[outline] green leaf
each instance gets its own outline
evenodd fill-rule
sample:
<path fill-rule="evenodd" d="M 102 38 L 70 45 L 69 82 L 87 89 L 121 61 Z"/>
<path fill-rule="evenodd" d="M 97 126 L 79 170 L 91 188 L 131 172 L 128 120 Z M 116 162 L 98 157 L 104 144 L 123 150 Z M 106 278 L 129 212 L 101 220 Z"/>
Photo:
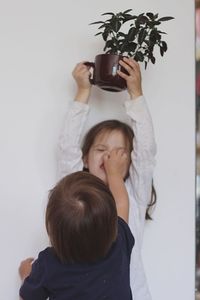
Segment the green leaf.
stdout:
<path fill-rule="evenodd" d="M 166 52 L 168 48 L 167 45 L 168 44 L 164 41 L 162 41 L 162 48 L 164 52 Z"/>
<path fill-rule="evenodd" d="M 174 17 L 166 16 L 168 17 L 163 17 L 159 19 L 157 20 L 161 22 L 164 21 L 168 21 L 174 19 Z"/>
<path fill-rule="evenodd" d="M 135 26 L 139 28 L 140 27 L 142 27 L 140 26 L 144 24 L 149 21 L 148 20 L 148 19 L 145 15 L 144 17 L 142 13 L 140 16 L 139 15 L 135 22 Z"/>
<path fill-rule="evenodd" d="M 97 36 L 103 33 L 104 32 L 99 32 L 94 35 Z"/>
<path fill-rule="evenodd" d="M 152 20 L 154 20 L 154 14 L 150 12 L 146 13 L 146 15 Z"/>
<path fill-rule="evenodd" d="M 120 37 L 120 36 L 124 37 L 128 36 L 126 34 L 122 32 L 118 32 L 118 36 Z"/>
<path fill-rule="evenodd" d="M 137 46 L 137 43 L 131 42 L 132 43 L 128 43 L 128 51 L 130 51 L 134 52 Z"/>
<path fill-rule="evenodd" d="M 154 19 L 155 21 L 158 17 L 158 13 L 154 15 Z"/>
<path fill-rule="evenodd" d="M 114 45 L 114 41 L 112 40 L 108 40 L 105 45 L 104 50 L 104 52 L 106 48 L 112 48 Z"/>
<path fill-rule="evenodd" d="M 106 27 L 106 26 L 105 22 L 104 24 L 98 27 L 98 29 L 100 29 Z"/>
<path fill-rule="evenodd" d="M 106 31 L 104 32 L 103 32 L 102 36 L 104 41 L 106 41 L 108 36 L 108 32 Z"/>
<path fill-rule="evenodd" d="M 159 30 L 156 32 L 163 34 L 168 34 L 166 32 L 160 31 Z"/>
<path fill-rule="evenodd" d="M 155 64 L 156 59 L 155 58 L 152 54 L 152 57 L 150 59 L 153 64 Z"/>
<path fill-rule="evenodd" d="M 161 23 L 160 21 L 155 21 L 152 23 L 154 27 L 155 26 L 162 24 Z"/>
<path fill-rule="evenodd" d="M 115 14 L 111 12 L 108 12 L 106 13 L 101 14 L 102 16 L 106 15 L 110 15 L 114 16 Z"/>
<path fill-rule="evenodd" d="M 144 40 L 144 43 L 149 47 L 153 46 L 152 45 L 152 42 L 149 40 Z"/>
<path fill-rule="evenodd" d="M 125 10 L 123 13 L 123 14 L 127 14 L 129 12 L 133 10 L 131 9 L 127 9 L 129 10 Z"/>
<path fill-rule="evenodd" d="M 137 44 L 133 42 L 130 43 L 126 42 L 124 43 L 122 43 L 120 49 L 120 50 L 122 53 L 125 52 L 134 52 L 137 46 Z"/>
<path fill-rule="evenodd" d="M 150 34 L 149 39 L 152 44 L 157 44 L 155 43 L 161 39 L 161 36 L 156 29 L 153 29 Z"/>
<path fill-rule="evenodd" d="M 148 18 L 145 16 L 141 16 L 140 19 L 140 24 L 146 24 L 144 23 L 148 22 Z"/>
<path fill-rule="evenodd" d="M 115 21 L 113 24 L 113 30 L 116 32 L 118 32 L 121 27 L 121 25 L 120 21 L 116 20 Z"/>
<path fill-rule="evenodd" d="M 103 24 L 105 22 L 101 21 L 95 21 L 97 22 L 93 22 L 88 25 L 100 24 Z"/>
<path fill-rule="evenodd" d="M 129 29 L 128 36 L 127 37 L 128 41 L 133 41 L 135 38 L 138 32 L 138 29 L 134 27 L 132 27 Z"/>
<path fill-rule="evenodd" d="M 125 41 L 121 43 L 120 44 L 120 50 L 123 54 L 123 52 L 127 52 L 127 47 L 128 43 L 129 42 Z"/>
<path fill-rule="evenodd" d="M 138 37 L 138 43 L 141 44 L 142 44 L 142 43 L 144 40 L 147 34 L 147 32 L 144 28 L 140 30 Z"/>
<path fill-rule="evenodd" d="M 160 47 L 160 53 L 162 57 L 164 55 L 164 51 L 162 47 Z"/>
<path fill-rule="evenodd" d="M 123 22 L 123 24 L 131 20 L 137 19 L 137 16 L 127 16 L 129 15 L 125 16 L 122 22 Z"/>
<path fill-rule="evenodd" d="M 136 61 L 140 61 L 143 62 L 144 60 L 144 54 L 142 52 L 138 51 L 137 51 L 134 58 Z"/>

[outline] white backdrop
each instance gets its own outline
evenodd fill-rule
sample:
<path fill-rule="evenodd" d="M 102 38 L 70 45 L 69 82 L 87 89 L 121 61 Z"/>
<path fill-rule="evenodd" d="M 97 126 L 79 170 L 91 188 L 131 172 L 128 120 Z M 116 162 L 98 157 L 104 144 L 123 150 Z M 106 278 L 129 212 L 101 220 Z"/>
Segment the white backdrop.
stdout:
<path fill-rule="evenodd" d="M 1 141 L 0 152 L 1 185 L 0 194 L 1 207 L 0 212 L 0 234 L 1 238 L 0 255 L 0 273 L 1 283 L 0 299 L 17 300 L 20 283 L 18 275 L 18 266 L 21 260 L 28 256 L 34 256 L 47 245 L 48 241 L 44 226 L 44 214 L 48 190 L 54 185 L 56 178 L 56 146 L 61 126 L 69 103 L 74 97 L 75 85 L 70 72 L 76 63 L 83 60 L 93 61 L 95 55 L 102 52 L 103 44 L 100 38 L 94 37 L 97 27 L 88 26 L 89 23 L 101 19 L 100 14 L 107 11 L 118 12 L 132 7 L 136 13 L 151 11 L 162 16 L 171 15 L 176 19 L 162 24 L 162 29 L 168 32 L 166 39 L 169 49 L 164 58 L 157 57 L 157 65 L 150 65 L 145 72 L 142 67 L 143 81 L 143 89 L 153 118 L 158 148 L 157 163 L 155 174 L 155 181 L 158 197 L 158 203 L 154 215 L 154 221 L 149 223 L 146 227 L 143 251 L 146 272 L 153 300 L 194 300 L 194 277 L 195 243 L 194 239 L 195 209 L 195 124 L 194 63 L 194 2 L 187 0 L 150 0 L 127 0 L 120 3 L 113 0 L 94 1 L 90 0 L 78 1 L 54 0 L 0 0 L 0 99 L 1 103 L 0 114 L 0 137 Z M 91 97 L 92 110 L 85 130 L 93 123 L 105 118 L 114 117 L 124 118 L 122 104 L 127 97 L 127 93 L 108 93 L 94 87 Z"/>

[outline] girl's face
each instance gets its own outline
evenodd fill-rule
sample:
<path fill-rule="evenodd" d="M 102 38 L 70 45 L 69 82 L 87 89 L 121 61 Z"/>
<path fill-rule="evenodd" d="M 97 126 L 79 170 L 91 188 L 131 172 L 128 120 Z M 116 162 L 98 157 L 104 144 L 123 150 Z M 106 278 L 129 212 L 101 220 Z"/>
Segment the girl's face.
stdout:
<path fill-rule="evenodd" d="M 107 178 L 106 173 L 104 168 L 103 157 L 105 155 L 109 154 L 112 150 L 117 149 L 124 149 L 127 153 L 129 155 L 129 159 L 127 161 L 127 166 L 125 172 L 124 170 L 123 179 L 126 175 L 130 164 L 130 151 L 125 139 L 122 133 L 118 130 L 113 130 L 109 132 L 103 132 L 98 135 L 97 136 L 94 141 L 94 142 L 85 158 L 84 159 L 84 166 L 89 169 L 89 172 L 102 180 L 107 184 Z"/>

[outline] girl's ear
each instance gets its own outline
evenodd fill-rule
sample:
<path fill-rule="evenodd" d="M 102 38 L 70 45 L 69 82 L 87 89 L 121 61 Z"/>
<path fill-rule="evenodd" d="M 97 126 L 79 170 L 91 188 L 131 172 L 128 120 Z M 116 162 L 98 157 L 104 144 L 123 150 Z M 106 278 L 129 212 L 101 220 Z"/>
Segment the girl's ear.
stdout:
<path fill-rule="evenodd" d="M 84 167 L 85 168 L 87 169 L 88 167 L 88 159 L 87 155 L 83 157 L 83 161 Z"/>

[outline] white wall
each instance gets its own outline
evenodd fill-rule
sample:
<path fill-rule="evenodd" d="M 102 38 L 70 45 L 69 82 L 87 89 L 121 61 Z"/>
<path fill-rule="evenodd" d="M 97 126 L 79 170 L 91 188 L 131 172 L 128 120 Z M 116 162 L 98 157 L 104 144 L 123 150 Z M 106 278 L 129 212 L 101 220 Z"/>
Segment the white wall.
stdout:
<path fill-rule="evenodd" d="M 55 149 L 62 122 L 69 103 L 73 98 L 76 86 L 70 73 L 76 63 L 83 60 L 93 60 L 96 54 L 101 53 L 103 45 L 100 38 L 94 37 L 96 27 L 88 26 L 89 23 L 100 19 L 100 14 L 107 11 L 119 11 L 132 8 L 138 13 L 150 11 L 159 12 L 160 16 L 173 15 L 175 20 L 164 23 L 162 29 L 168 32 L 166 39 L 169 49 L 164 58 L 158 57 L 156 66 L 150 65 L 146 71 L 142 70 L 143 76 L 143 88 L 153 117 L 158 146 L 157 165 L 155 176 L 155 183 L 158 195 L 158 202 L 153 221 L 146 227 L 143 252 L 147 276 L 152 294 L 154 300 L 192 300 L 194 296 L 194 261 L 195 171 L 195 107 L 194 84 L 194 2 L 187 0 L 153 0 L 149 1 L 141 0 L 117 2 L 113 0 L 92 1 L 36 0 L 1 1 L 0 18 L 0 108 L 0 137 L 1 141 L 0 152 L 1 185 L 0 194 L 1 207 L 0 214 L 0 234 L 1 238 L 0 249 L 0 272 L 1 284 L 0 299 L 16 300 L 20 283 L 17 270 L 20 261 L 27 256 L 34 256 L 48 244 L 44 226 L 44 214 L 47 192 L 54 185 L 56 177 L 56 164 Z M 100 119 L 114 116 L 124 118 L 122 108 L 118 109 L 113 103 L 118 102 L 122 103 L 127 96 L 126 92 L 112 94 L 93 88 L 93 108 L 87 127 Z"/>

